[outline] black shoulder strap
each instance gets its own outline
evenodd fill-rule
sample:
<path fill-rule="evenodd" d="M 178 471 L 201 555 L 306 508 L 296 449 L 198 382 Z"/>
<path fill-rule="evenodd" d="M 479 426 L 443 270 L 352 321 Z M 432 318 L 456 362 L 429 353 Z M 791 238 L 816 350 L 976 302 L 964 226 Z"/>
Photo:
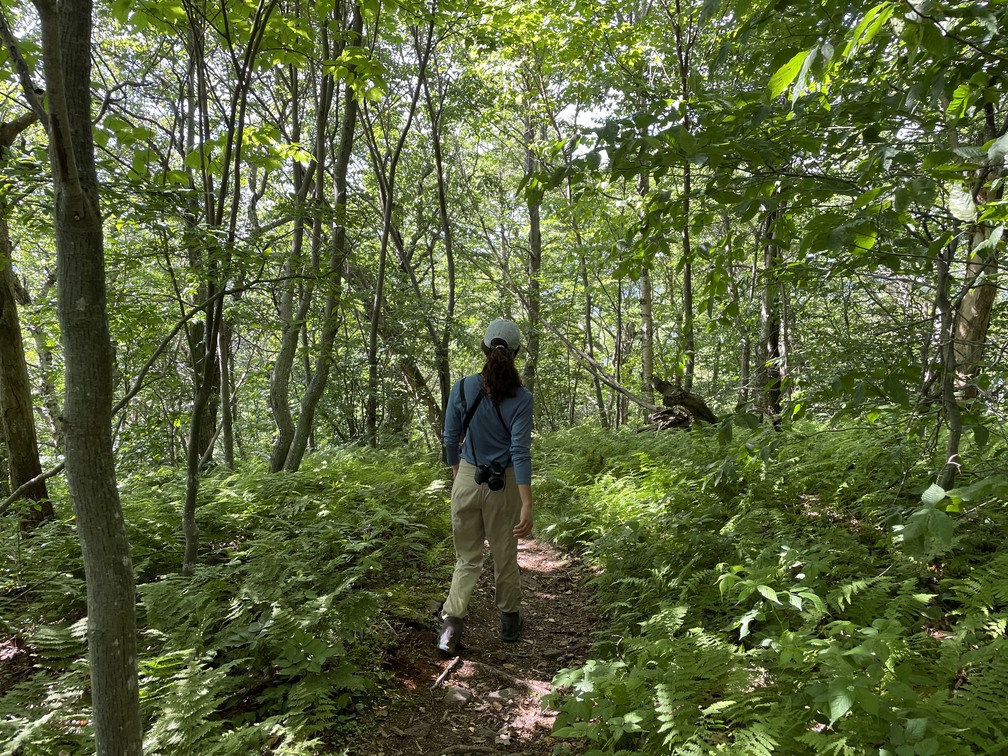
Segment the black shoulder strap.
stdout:
<path fill-rule="evenodd" d="M 467 402 L 464 387 L 466 378 L 464 376 L 460 381 L 459 389 L 465 415 L 461 431 L 460 438 L 464 440 L 469 426 L 477 408 L 484 396 L 484 392 L 481 390 L 471 407 L 467 407 Z"/>
<path fill-rule="evenodd" d="M 485 392 L 481 389 L 472 406 L 468 408 L 464 388 L 465 380 L 464 376 L 460 381 L 459 387 L 460 391 L 460 396 L 465 414 L 464 420 L 461 431 L 460 438 L 464 440 L 469 425 L 474 415 L 477 408 L 485 395 Z M 500 406 L 495 403 L 494 405 L 496 413 L 503 428 L 510 434 L 510 430 L 501 413 Z"/>

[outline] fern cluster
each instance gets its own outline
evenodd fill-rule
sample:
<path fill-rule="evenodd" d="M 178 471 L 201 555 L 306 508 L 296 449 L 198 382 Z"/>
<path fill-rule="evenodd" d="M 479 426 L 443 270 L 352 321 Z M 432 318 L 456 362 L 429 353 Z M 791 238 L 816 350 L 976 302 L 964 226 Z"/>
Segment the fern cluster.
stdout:
<path fill-rule="evenodd" d="M 191 578 L 179 574 L 183 547 L 178 519 L 185 481 L 163 472 L 126 481 L 122 497 L 138 576 L 139 664 L 146 753 L 248 754 L 261 752 L 301 754 L 341 752 L 355 713 L 375 691 L 388 638 L 376 629 L 423 617 L 425 600 L 442 591 L 451 562 L 445 470 L 424 454 L 343 450 L 313 456 L 297 474 L 272 475 L 261 469 L 211 474 L 202 484 L 198 517 L 203 548 L 199 567 Z M 89 685 L 84 630 L 86 608 L 81 560 L 70 522 L 57 522 L 22 541 L 13 530 L 4 534 L 5 566 L 0 587 L 5 636 L 16 640 L 29 671 L 0 697 L 0 752 L 25 754 L 84 753 L 91 748 Z"/>
<path fill-rule="evenodd" d="M 703 430 L 660 437 L 576 430 L 545 440 L 551 484 L 542 491 L 550 535 L 559 542 L 579 546 L 598 569 L 595 581 L 606 626 L 587 665 L 559 673 L 551 702 L 558 712 L 556 735 L 589 743 L 589 753 L 888 754 L 913 755 L 1000 752 L 1007 746 L 1008 705 L 1003 698 L 1006 665 L 1000 661 L 1008 617 L 1008 548 L 991 536 L 1008 526 L 1002 484 L 988 479 L 982 491 L 934 492 L 914 441 L 858 429 L 827 432 L 810 424 L 781 433 Z M 982 556 L 968 547 L 982 544 Z"/>

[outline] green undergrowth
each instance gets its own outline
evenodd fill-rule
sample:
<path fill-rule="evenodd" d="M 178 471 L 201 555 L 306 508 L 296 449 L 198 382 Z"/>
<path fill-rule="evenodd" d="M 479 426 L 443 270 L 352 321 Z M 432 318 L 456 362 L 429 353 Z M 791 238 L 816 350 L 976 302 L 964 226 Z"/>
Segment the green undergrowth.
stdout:
<path fill-rule="evenodd" d="M 954 754 L 1003 752 L 1008 745 L 1008 639 L 1008 544 L 1008 479 L 994 476 L 946 493 L 932 484 L 933 474 L 919 463 L 923 451 L 907 438 L 873 429 L 826 430 L 808 425 L 777 432 L 759 429 L 727 436 L 716 428 L 650 435 L 577 429 L 545 439 L 537 451 L 546 468 L 538 489 L 540 530 L 560 544 L 580 550 L 597 571 L 593 580 L 605 624 L 587 664 L 558 673 L 550 703 L 559 711 L 554 735 L 588 746 L 588 753 L 658 754 Z M 1005 448 L 988 448 L 989 460 L 1004 459 Z"/>
<path fill-rule="evenodd" d="M 422 621 L 425 601 L 442 593 L 452 562 L 446 472 L 425 455 L 352 450 L 312 456 L 298 473 L 271 475 L 261 470 L 210 474 L 200 487 L 201 564 L 192 577 L 181 576 L 180 503 L 185 495 L 182 475 L 173 471 L 153 472 L 124 481 L 122 498 L 137 575 L 141 703 L 145 718 L 145 752 L 167 754 L 340 753 L 353 739 L 354 716 L 383 688 L 382 662 L 397 625 Z M 4 531 L 0 599 L 2 650 L 15 653 L 0 681 L 0 754 L 91 753 L 89 682 L 85 643 L 85 591 L 81 558 L 71 521 L 49 524 L 28 540 Z"/>

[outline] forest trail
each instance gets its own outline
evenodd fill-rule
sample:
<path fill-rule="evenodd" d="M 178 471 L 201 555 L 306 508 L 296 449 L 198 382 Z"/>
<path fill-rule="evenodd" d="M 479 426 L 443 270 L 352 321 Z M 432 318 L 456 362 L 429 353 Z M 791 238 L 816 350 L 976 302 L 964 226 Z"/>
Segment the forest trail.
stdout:
<path fill-rule="evenodd" d="M 435 649 L 436 621 L 432 615 L 430 628 L 403 628 L 389 665 L 393 677 L 387 703 L 361 722 L 361 740 L 352 752 L 361 756 L 435 756 L 439 754 L 515 754 L 549 756 L 560 742 L 550 736 L 555 715 L 540 700 L 551 690 L 551 679 L 559 669 L 585 662 L 597 624 L 591 609 L 587 570 L 576 560 L 559 553 L 552 545 L 532 539 L 519 543 L 519 564 L 522 571 L 526 620 L 521 639 L 512 645 L 499 640 L 499 613 L 493 601 L 492 562 L 489 556 L 472 602 L 462 638 L 462 648 L 456 659 L 443 659 Z"/>

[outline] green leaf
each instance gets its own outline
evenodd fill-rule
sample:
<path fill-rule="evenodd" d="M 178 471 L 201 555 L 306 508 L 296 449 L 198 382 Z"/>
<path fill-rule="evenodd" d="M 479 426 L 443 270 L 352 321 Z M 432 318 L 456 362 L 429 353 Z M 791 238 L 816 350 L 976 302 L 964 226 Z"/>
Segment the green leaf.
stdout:
<path fill-rule="evenodd" d="M 945 490 L 936 484 L 932 484 L 929 488 L 924 491 L 921 497 L 921 501 L 928 506 L 935 506 L 945 498 L 946 494 Z"/>
<path fill-rule="evenodd" d="M 716 14 L 720 7 L 720 0 L 704 0 L 698 25 L 702 27 Z"/>
<path fill-rule="evenodd" d="M 892 3 L 884 2 L 870 9 L 852 32 L 843 53 L 843 58 L 849 58 L 861 47 L 868 44 L 878 33 L 886 21 L 890 18 L 894 9 Z"/>
<path fill-rule="evenodd" d="M 966 222 L 971 222 L 975 220 L 976 216 L 976 208 L 970 188 L 961 184 L 953 184 L 950 190 L 949 199 L 949 209 L 952 215 L 957 219 Z"/>
<path fill-rule="evenodd" d="M 924 560 L 932 559 L 945 553 L 952 547 L 955 522 L 943 511 L 932 505 L 926 505 L 913 513 L 902 528 L 896 530 L 901 534 L 904 553 L 913 559 Z"/>
<path fill-rule="evenodd" d="M 995 251 L 1004 233 L 1004 225 L 999 225 L 991 231 L 988 237 L 971 249 L 971 257 L 984 256 Z"/>
<path fill-rule="evenodd" d="M 846 682 L 842 680 L 834 680 L 829 683 L 828 696 L 830 723 L 831 725 L 846 714 L 851 708 L 853 704 L 853 698 Z"/>
<path fill-rule="evenodd" d="M 776 98 L 795 81 L 804 64 L 806 59 L 810 55 L 810 50 L 803 50 L 794 55 L 791 59 L 774 73 L 770 80 L 768 87 L 771 99 Z"/>
<path fill-rule="evenodd" d="M 968 83 L 963 83 L 956 88 L 946 110 L 947 115 L 955 120 L 959 120 L 965 116 L 968 106 L 972 89 Z"/>
<path fill-rule="evenodd" d="M 1005 133 L 989 145 L 987 155 L 990 162 L 994 163 L 1001 162 L 1008 153 L 1008 133 Z"/>
<path fill-rule="evenodd" d="M 772 602 L 777 604 L 781 603 L 775 590 L 768 586 L 764 585 L 758 585 L 757 590 L 763 597 Z"/>

